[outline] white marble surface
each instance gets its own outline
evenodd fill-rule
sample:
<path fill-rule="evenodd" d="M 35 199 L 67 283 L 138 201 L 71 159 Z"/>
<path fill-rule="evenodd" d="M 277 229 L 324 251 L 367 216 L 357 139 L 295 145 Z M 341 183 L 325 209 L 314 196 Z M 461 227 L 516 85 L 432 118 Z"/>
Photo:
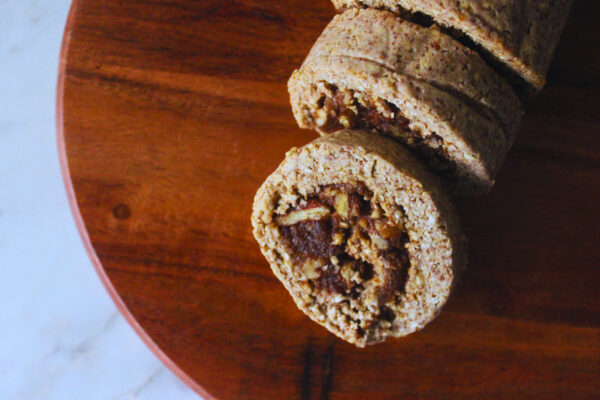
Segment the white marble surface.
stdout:
<path fill-rule="evenodd" d="M 101 285 L 86 254 L 70 213 L 60 174 L 55 137 L 55 89 L 60 42 L 70 0 L 0 0 L 0 299 L 0 399 L 36 400 L 41 399 L 110 399 L 115 400 L 138 399 L 200 399 L 163 366 L 145 346 L 118 312 Z"/>

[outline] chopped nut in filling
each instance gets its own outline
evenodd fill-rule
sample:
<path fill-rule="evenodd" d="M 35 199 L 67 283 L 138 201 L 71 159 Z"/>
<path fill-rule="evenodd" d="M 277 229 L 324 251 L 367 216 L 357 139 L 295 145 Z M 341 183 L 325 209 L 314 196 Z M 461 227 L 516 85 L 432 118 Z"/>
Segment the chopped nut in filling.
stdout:
<path fill-rule="evenodd" d="M 394 309 L 399 303 L 405 287 L 410 263 L 406 246 L 408 237 L 401 220 L 389 218 L 363 183 L 354 185 L 342 184 L 322 186 L 319 191 L 289 207 L 285 214 L 274 216 L 284 245 L 293 262 L 295 279 L 321 308 L 330 316 L 332 306 L 336 314 L 344 316 L 346 324 L 354 326 L 359 336 L 364 335 L 372 328 L 389 329 L 395 316 Z"/>
<path fill-rule="evenodd" d="M 454 173 L 455 168 L 450 161 L 450 157 L 446 149 L 443 138 L 434 132 L 426 136 L 409 128 L 410 121 L 404 117 L 396 105 L 383 99 L 371 96 L 356 90 L 343 89 L 331 84 L 321 82 L 312 89 L 320 93 L 317 100 L 316 109 L 311 109 L 311 118 L 316 127 L 326 133 L 332 133 L 345 128 L 356 129 L 374 129 L 392 136 L 401 141 L 421 154 L 432 167 L 450 176 Z"/>

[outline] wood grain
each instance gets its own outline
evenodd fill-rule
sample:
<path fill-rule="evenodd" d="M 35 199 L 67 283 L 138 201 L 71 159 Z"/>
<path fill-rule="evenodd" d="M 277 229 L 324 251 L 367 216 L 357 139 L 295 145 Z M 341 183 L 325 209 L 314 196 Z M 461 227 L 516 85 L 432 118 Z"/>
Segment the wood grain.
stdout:
<path fill-rule="evenodd" d="M 521 134 L 490 196 L 458 200 L 463 226 L 470 239 L 470 265 L 459 288 L 440 317 L 420 333 L 361 350 L 332 337 L 297 310 L 268 267 L 252 237 L 249 219 L 254 191 L 282 159 L 288 148 L 310 142 L 315 134 L 297 129 L 289 107 L 285 82 L 334 13 L 327 0 L 203 0 L 127 1 L 107 0 L 75 0 L 65 34 L 59 79 L 57 117 L 59 146 L 65 180 L 76 220 L 93 262 L 115 302 L 146 343 L 188 384 L 209 399 L 455 399 L 600 398 L 600 231 L 600 30 L 596 29 L 600 2 L 589 0 L 576 1 L 549 76 L 547 89 L 531 103 Z"/>

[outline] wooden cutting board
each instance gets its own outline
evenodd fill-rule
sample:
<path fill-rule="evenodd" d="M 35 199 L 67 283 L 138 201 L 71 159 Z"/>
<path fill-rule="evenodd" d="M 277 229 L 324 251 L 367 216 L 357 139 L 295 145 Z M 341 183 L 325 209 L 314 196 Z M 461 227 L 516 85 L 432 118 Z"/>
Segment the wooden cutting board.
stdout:
<path fill-rule="evenodd" d="M 286 83 L 334 12 L 328 0 L 124 0 L 79 0 L 74 2 L 65 33 L 58 88 L 58 138 L 63 172 L 73 211 L 84 241 L 101 278 L 122 313 L 146 343 L 180 378 L 208 399 L 453 399 L 600 398 L 600 31 L 597 26 L 600 4 L 597 0 L 576 1 L 544 91 L 530 104 L 520 137 L 490 195 L 457 201 L 465 231 L 470 239 L 470 266 L 442 315 L 420 333 L 360 350 L 335 338 L 299 312 L 270 270 L 251 234 L 249 219 L 254 192 L 290 148 L 308 143 L 316 134 L 296 128 L 288 102 Z"/>

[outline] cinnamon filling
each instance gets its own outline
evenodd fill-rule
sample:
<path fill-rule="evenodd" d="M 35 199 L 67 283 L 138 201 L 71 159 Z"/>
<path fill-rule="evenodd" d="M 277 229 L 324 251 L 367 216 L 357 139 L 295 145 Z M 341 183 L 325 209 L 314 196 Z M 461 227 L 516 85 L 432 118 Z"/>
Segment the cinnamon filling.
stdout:
<path fill-rule="evenodd" d="M 410 132 L 409 127 L 409 120 L 402 115 L 394 104 L 386 101 L 379 101 L 379 109 L 370 98 L 364 98 L 360 101 L 354 90 L 340 90 L 336 85 L 327 85 L 332 94 L 330 97 L 322 96 L 318 103 L 321 109 L 328 111 L 328 117 L 323 125 L 319 126 L 321 130 L 327 133 L 332 133 L 345 128 L 373 128 L 382 131 L 388 131 L 395 129 L 405 132 Z"/>
<path fill-rule="evenodd" d="M 352 300 L 352 304 L 359 309 L 363 303 L 374 302 L 380 307 L 374 320 L 392 321 L 395 315 L 391 308 L 397 302 L 405 287 L 410 263 L 406 245 L 409 239 L 402 225 L 385 216 L 383 210 L 373 201 L 373 193 L 360 183 L 356 185 L 342 184 L 321 186 L 320 190 L 293 206 L 283 215 L 276 216 L 277 225 L 284 245 L 291 257 L 297 274 L 307 281 L 311 292 L 318 292 L 339 295 Z M 365 252 L 374 252 L 376 258 L 363 257 Z"/>
<path fill-rule="evenodd" d="M 444 139 L 435 133 L 425 136 L 409 128 L 410 121 L 404 116 L 396 105 L 383 99 L 378 98 L 350 89 L 342 89 L 333 84 L 322 83 L 316 89 L 322 89 L 322 94 L 317 102 L 317 108 L 313 116 L 314 123 L 320 130 L 326 133 L 332 133 L 346 128 L 353 129 L 374 129 L 392 136 L 409 146 L 422 156 L 425 162 L 449 179 L 456 175 L 456 166 L 450 162 L 450 156 L 444 146 Z"/>

